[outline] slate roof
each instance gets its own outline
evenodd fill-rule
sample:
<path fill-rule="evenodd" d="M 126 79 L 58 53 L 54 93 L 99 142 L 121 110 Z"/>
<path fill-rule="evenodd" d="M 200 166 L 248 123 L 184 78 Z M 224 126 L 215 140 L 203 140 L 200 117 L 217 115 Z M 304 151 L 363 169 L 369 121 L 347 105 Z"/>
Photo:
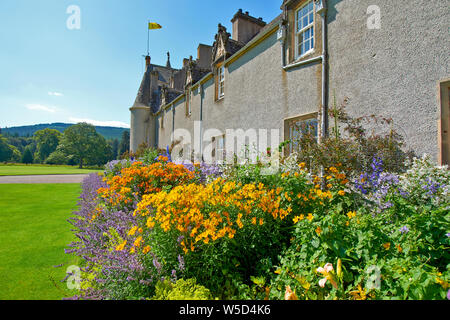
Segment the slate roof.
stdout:
<path fill-rule="evenodd" d="M 151 67 L 151 71 L 158 71 L 159 75 L 159 81 L 164 82 L 168 84 L 170 83 L 170 78 L 174 72 L 179 71 L 176 69 L 170 68 L 163 66 L 151 64 L 150 67 Z"/>
<path fill-rule="evenodd" d="M 166 94 L 166 104 L 171 102 L 184 93 L 187 73 L 187 67 L 185 66 L 180 70 L 169 67 L 170 65 L 168 62 L 168 66 L 163 66 L 152 64 L 148 67 L 144 75 L 133 107 L 151 107 L 152 113 L 158 113 L 162 99 L 162 86 L 165 86 Z M 281 14 L 260 30 L 258 34 L 246 44 L 232 39 L 230 34 L 226 32 L 226 28 L 219 24 L 219 31 L 216 37 L 213 50 L 213 56 L 217 48 L 217 43 L 220 33 L 225 44 L 226 58 L 228 59 L 240 50 L 255 41 L 266 33 L 270 29 L 282 21 L 283 14 Z M 211 73 L 211 69 L 206 69 L 200 68 L 195 65 L 191 67 L 192 79 L 192 85 Z M 151 85 L 151 71 L 157 71 L 159 76 L 157 85 Z M 172 76 L 174 83 L 174 88 L 170 88 L 170 82 Z M 285 1 L 287 4 L 291 1 Z"/>
<path fill-rule="evenodd" d="M 209 69 L 203 69 L 196 67 L 195 67 L 191 69 L 192 80 L 192 84 L 194 84 L 196 83 L 209 73 L 212 71 Z"/>
<path fill-rule="evenodd" d="M 169 68 L 157 65 L 152 64 L 151 63 L 144 74 L 137 96 L 134 103 L 133 107 L 151 107 L 152 112 L 158 112 L 161 100 L 161 83 L 169 85 L 171 77 L 173 73 L 178 71 L 177 69 Z M 151 71 L 158 71 L 158 84 L 152 86 L 151 79 Z"/>
<path fill-rule="evenodd" d="M 151 68 L 147 68 L 146 72 L 145 72 L 136 98 L 133 107 L 146 107 L 150 106 L 151 96 L 151 79 L 150 75 L 151 71 Z"/>

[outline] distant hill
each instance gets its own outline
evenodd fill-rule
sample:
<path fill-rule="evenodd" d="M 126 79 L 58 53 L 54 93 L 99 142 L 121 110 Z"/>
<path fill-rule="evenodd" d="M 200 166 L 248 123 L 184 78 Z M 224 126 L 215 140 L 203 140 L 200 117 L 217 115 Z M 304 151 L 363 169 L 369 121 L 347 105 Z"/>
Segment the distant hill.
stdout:
<path fill-rule="evenodd" d="M 26 135 L 32 136 L 36 131 L 48 128 L 51 129 L 55 129 L 62 132 L 67 128 L 74 124 L 58 123 L 53 123 L 51 124 L 40 124 L 25 126 L 20 126 L 8 128 L 1 128 L 1 133 L 8 133 L 12 135 L 18 134 L 20 136 L 28 136 Z M 112 139 L 116 139 L 120 140 L 124 131 L 130 131 L 126 128 L 112 127 L 104 127 L 96 126 L 96 131 L 107 139 L 107 140 Z"/>

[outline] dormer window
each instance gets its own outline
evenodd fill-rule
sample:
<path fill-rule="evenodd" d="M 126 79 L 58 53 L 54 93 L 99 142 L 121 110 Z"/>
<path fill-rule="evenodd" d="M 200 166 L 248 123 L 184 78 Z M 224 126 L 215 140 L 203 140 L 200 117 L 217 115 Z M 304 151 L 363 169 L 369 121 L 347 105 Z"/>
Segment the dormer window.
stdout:
<path fill-rule="evenodd" d="M 305 4 L 296 11 L 295 16 L 296 21 L 295 28 L 296 37 L 295 44 L 295 57 L 299 58 L 313 51 L 314 49 L 314 1 L 311 0 Z"/>

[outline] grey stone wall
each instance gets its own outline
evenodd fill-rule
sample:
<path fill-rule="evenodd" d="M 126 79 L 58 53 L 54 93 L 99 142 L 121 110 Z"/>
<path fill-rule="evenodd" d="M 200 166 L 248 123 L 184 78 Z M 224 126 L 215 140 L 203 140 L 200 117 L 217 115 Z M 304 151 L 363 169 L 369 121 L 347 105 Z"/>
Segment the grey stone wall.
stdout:
<path fill-rule="evenodd" d="M 329 5 L 328 22 L 329 70 L 329 106 L 333 101 L 334 93 L 339 103 L 346 97 L 351 98 L 347 109 L 351 115 L 358 116 L 374 114 L 393 118 L 397 130 L 405 137 L 407 146 L 415 150 L 418 154 L 427 153 L 437 158 L 438 152 L 438 121 L 439 117 L 438 88 L 439 81 L 450 77 L 449 66 L 449 29 L 450 13 L 448 0 L 412 0 L 408 1 L 368 0 L 330 0 Z M 192 96 L 192 115 L 186 118 L 184 98 L 175 104 L 175 129 L 184 128 L 194 135 L 194 121 L 200 120 L 200 104 L 203 100 L 203 131 L 214 128 L 224 131 L 228 129 L 280 129 L 280 142 L 287 138 L 283 136 L 285 119 L 321 111 L 321 61 L 284 71 L 281 64 L 281 45 L 275 33 L 226 67 L 224 99 L 216 102 L 214 78 L 203 84 L 204 92 L 202 96 L 195 91 Z M 377 5 L 381 10 L 381 30 L 370 30 L 367 26 L 367 8 L 371 5 Z M 172 111 L 166 112 L 164 129 L 159 129 L 158 146 L 163 147 L 169 144 L 172 131 Z M 320 16 L 316 16 L 316 50 L 311 56 L 322 55 L 320 41 Z"/>
<path fill-rule="evenodd" d="M 330 64 L 330 98 L 335 91 L 338 102 L 342 101 L 345 96 L 350 98 L 348 109 L 352 115 L 358 116 L 374 114 L 393 118 L 396 130 L 405 137 L 407 146 L 419 154 L 428 153 L 437 159 L 438 151 L 438 121 L 439 117 L 438 86 L 439 81 L 449 77 L 450 73 L 449 64 L 450 43 L 449 38 L 450 16 L 450 1 L 446 0 L 332 0 L 329 1 L 328 36 Z M 367 26 L 367 8 L 371 5 L 377 5 L 381 10 L 381 28 L 370 30 Z"/>

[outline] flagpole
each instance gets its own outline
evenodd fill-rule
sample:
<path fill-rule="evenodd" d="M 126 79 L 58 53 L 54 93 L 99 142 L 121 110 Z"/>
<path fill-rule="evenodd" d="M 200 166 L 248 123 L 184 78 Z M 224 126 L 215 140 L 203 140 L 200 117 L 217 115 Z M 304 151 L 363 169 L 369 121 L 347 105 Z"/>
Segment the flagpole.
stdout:
<path fill-rule="evenodd" d="M 150 31 L 149 25 L 150 21 L 148 21 L 147 26 L 148 33 L 147 44 L 147 56 L 149 56 L 149 33 L 150 35 L 149 29 Z"/>

